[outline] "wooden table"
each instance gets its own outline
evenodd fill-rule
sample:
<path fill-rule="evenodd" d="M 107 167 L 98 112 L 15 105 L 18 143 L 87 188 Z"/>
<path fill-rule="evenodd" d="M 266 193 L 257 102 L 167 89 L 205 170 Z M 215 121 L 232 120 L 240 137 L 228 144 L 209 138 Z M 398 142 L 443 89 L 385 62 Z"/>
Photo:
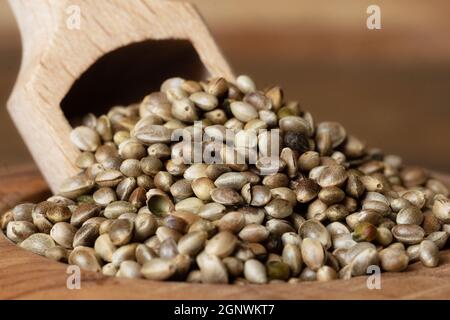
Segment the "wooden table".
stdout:
<path fill-rule="evenodd" d="M 51 261 L 43 257 L 31 253 L 17 247 L 0 234 L 0 299 L 170 299 L 340 299 L 450 299 L 450 249 L 443 252 L 440 266 L 432 269 L 423 267 L 420 262 L 410 266 L 406 273 L 382 273 L 380 290 L 369 290 L 366 285 L 367 277 L 359 277 L 346 281 L 338 280 L 325 283 L 307 282 L 291 284 L 249 285 L 245 286 L 223 285 L 203 285 L 171 282 L 167 283 L 144 280 L 134 280 L 104 277 L 103 275 L 88 272 L 82 273 L 81 290 L 69 290 L 66 286 L 67 276 L 67 265 Z M 7 171 L 0 172 L 0 213 L 19 202 L 43 200 L 48 193 L 46 184 L 33 166 L 11 168 Z"/>

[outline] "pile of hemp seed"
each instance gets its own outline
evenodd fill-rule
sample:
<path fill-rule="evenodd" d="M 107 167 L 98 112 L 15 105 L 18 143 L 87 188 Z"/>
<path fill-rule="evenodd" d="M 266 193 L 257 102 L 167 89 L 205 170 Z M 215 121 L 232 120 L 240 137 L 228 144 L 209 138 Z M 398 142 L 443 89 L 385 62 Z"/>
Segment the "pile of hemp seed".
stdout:
<path fill-rule="evenodd" d="M 361 140 L 349 134 L 341 124 L 334 122 L 315 122 L 311 114 L 294 101 L 285 101 L 282 88 L 275 86 L 259 91 L 250 77 L 238 76 L 234 85 L 221 77 L 199 82 L 172 77 L 163 83 L 159 92 L 150 93 L 141 103 L 114 107 L 105 115 L 87 114 L 71 134 L 71 141 L 81 152 L 75 163 L 81 173 L 65 181 L 57 194 L 38 204 L 21 204 L 0 216 L 0 226 L 10 240 L 25 249 L 53 260 L 76 265 L 85 270 L 100 272 L 107 276 L 207 283 L 260 284 L 277 282 L 324 281 L 367 275 L 369 269 L 378 266 L 382 271 L 397 272 L 406 270 L 409 264 L 419 261 L 427 267 L 439 266 L 439 253 L 446 245 L 450 229 L 450 205 L 448 187 L 422 168 L 403 165 L 401 158 L 368 148 Z M 201 135 L 211 138 L 200 143 L 200 151 L 212 147 L 216 162 L 194 161 L 194 142 L 187 140 L 173 141 L 172 133 L 177 129 L 194 135 L 194 123 L 202 123 Z M 278 149 L 273 152 L 271 131 L 279 133 Z M 257 161 L 250 161 L 250 145 L 259 151 Z M 245 161 L 229 161 L 229 154 L 241 156 Z"/>

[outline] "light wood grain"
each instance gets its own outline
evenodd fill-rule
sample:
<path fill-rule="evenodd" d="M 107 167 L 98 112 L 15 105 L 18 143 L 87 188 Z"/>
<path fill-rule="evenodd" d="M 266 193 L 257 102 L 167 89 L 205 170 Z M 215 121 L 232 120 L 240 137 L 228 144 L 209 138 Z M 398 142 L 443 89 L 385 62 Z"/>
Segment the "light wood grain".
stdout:
<path fill-rule="evenodd" d="M 73 164 L 78 152 L 68 139 L 71 128 L 60 107 L 61 102 L 76 80 L 93 64 L 104 55 L 119 48 L 148 40 L 181 39 L 191 42 L 204 66 L 211 76 L 223 76 L 231 80 L 233 76 L 232 72 L 213 39 L 202 18 L 190 3 L 159 0 L 98 0 L 94 1 L 82 0 L 9 0 L 14 12 L 22 35 L 23 57 L 20 73 L 13 92 L 8 103 L 8 110 L 40 169 L 53 191 L 57 189 L 64 179 L 75 174 L 77 170 Z M 67 9 L 74 4 L 81 8 L 81 29 L 70 30 L 67 26 Z"/>
<path fill-rule="evenodd" d="M 450 250 L 443 251 L 440 266 L 432 269 L 423 267 L 420 262 L 413 264 L 404 273 L 382 273 L 381 290 L 369 290 L 366 285 L 367 277 L 354 278 L 348 281 L 337 280 L 326 283 L 306 282 L 293 285 L 283 284 L 237 286 L 231 285 L 199 285 L 171 282 L 156 282 L 144 280 L 133 280 L 103 277 L 102 275 L 93 273 L 82 273 L 81 290 L 69 290 L 66 286 L 67 276 L 66 271 L 67 265 L 51 261 L 17 247 L 0 234 L 0 299 L 201 299 L 205 300 L 212 299 L 450 299 Z M 46 191 L 44 181 L 33 167 L 23 167 L 21 168 L 12 168 L 9 173 L 0 173 L 0 204 L 6 195 L 14 194 L 18 202 L 30 199 L 42 198 Z M 450 186 L 450 179 L 446 179 Z"/>

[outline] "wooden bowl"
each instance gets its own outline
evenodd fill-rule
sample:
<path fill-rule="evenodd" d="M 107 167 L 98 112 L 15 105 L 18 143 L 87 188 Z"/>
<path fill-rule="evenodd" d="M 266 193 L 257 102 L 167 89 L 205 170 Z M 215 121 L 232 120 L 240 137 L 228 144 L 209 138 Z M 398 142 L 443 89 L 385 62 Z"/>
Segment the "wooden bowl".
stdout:
<path fill-rule="evenodd" d="M 419 262 L 410 265 L 405 273 L 383 273 L 381 277 L 381 289 L 367 289 L 367 277 L 357 277 L 347 281 L 337 280 L 324 283 L 314 282 L 306 282 L 291 284 L 245 285 L 247 286 L 194 284 L 171 282 L 157 282 L 146 280 L 133 280 L 109 277 L 90 272 L 82 272 L 81 289 L 68 289 L 66 285 L 68 276 L 66 264 L 55 262 L 19 248 L 0 234 L 0 299 L 201 299 L 205 300 L 210 299 L 450 299 L 450 248 L 443 252 L 440 265 L 436 268 L 426 268 Z M 0 213 L 23 201 L 39 201 L 50 194 L 47 185 L 34 166 L 26 166 L 0 171 Z M 450 184 L 450 177 L 440 175 L 440 177 Z"/>

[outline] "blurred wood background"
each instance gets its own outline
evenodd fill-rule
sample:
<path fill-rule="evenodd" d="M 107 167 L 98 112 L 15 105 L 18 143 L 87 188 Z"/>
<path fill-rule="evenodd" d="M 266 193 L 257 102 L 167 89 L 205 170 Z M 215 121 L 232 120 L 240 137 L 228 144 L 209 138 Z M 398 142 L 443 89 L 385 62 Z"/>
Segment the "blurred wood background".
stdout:
<path fill-rule="evenodd" d="M 334 120 L 342 122 L 350 132 L 365 140 L 371 146 L 380 147 L 387 152 L 401 155 L 407 163 L 423 165 L 441 171 L 450 172 L 450 45 L 448 38 L 450 31 L 450 1 L 444 0 L 380 0 L 376 1 L 356 0 L 329 1 L 325 0 L 229 0 L 225 1 L 193 0 L 203 14 L 218 42 L 237 74 L 244 73 L 251 75 L 261 87 L 272 84 L 279 84 L 284 87 L 288 98 L 299 100 L 305 108 L 311 111 L 317 120 Z M 21 53 L 19 33 L 6 0 L 0 0 L 0 147 L 0 166 L 4 169 L 16 163 L 27 163 L 32 161 L 4 107 L 18 71 Z M 381 7 L 382 19 L 382 30 L 371 31 L 366 28 L 367 6 L 375 3 Z"/>

